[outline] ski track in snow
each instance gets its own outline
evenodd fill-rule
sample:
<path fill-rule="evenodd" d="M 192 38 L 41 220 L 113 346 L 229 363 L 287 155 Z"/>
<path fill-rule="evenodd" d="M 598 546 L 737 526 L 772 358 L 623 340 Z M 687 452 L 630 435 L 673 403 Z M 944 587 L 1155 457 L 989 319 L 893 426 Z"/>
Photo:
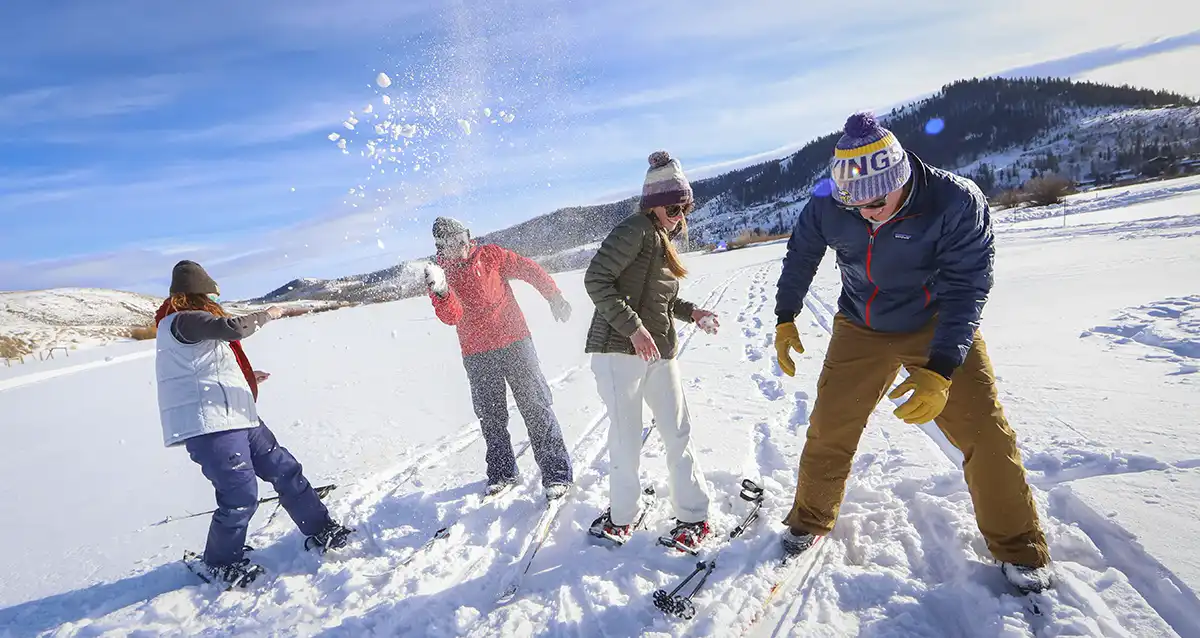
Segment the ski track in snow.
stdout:
<path fill-rule="evenodd" d="M 641 475 L 659 491 L 652 516 L 623 548 L 592 544 L 585 529 L 607 503 L 606 415 L 597 398 L 589 398 L 590 419 L 562 425 L 575 462 L 576 484 L 516 599 L 497 606 L 499 587 L 524 554 L 530 533 L 544 505 L 526 439 L 516 442 L 524 475 L 520 486 L 491 501 L 481 499 L 482 469 L 453 463 L 460 455 L 483 452 L 477 421 L 412 453 L 399 467 L 339 488 L 328 498 L 333 514 L 363 533 L 347 551 L 324 558 L 298 550 L 300 535 L 276 507 L 249 540 L 271 579 L 249 591 L 220 594 L 189 579 L 183 568 L 153 577 L 178 583 L 147 587 L 158 596 L 116 607 L 97 605 L 98 613 L 45 630 L 53 636 L 160 635 L 685 636 L 731 635 L 1200 636 L 1200 602 L 1189 588 L 1131 540 L 1128 533 L 1073 494 L 1070 481 L 1093 476 L 1195 467 L 1189 460 L 1170 464 L 1145 455 L 1100 451 L 1064 421 L 1063 433 L 1082 440 L 1075 458 L 1021 448 L 1055 561 L 1056 588 L 1042 595 L 1016 596 L 995 566 L 977 529 L 960 467 L 961 457 L 935 426 L 909 427 L 890 415 L 895 404 L 885 399 L 875 410 L 860 442 L 836 528 L 809 556 L 796 581 L 763 606 L 776 577 L 780 522 L 792 504 L 798 462 L 833 316 L 836 275 L 812 288 L 798 323 L 807 352 L 796 357 L 796 378 L 785 377 L 774 361 L 772 295 L 780 265 L 773 259 L 725 270 L 698 305 L 734 319 L 711 341 L 690 324 L 680 329 L 681 368 L 695 427 L 696 449 L 713 498 L 710 513 L 713 535 L 696 560 L 654 543 L 672 522 L 661 440 L 653 432 L 643 451 Z M 653 590 L 673 588 L 695 563 L 720 551 L 716 568 L 695 600 L 697 618 L 687 621 L 666 617 L 650 603 Z M 752 478 L 766 490 L 759 520 L 732 543 L 727 534 L 749 509 L 736 492 L 742 477 Z M 590 382 L 590 372 L 577 366 L 551 382 L 556 389 Z M 450 524 L 450 536 L 422 553 L 415 552 L 436 530 Z M 711 277 L 699 274 L 686 284 L 685 292 L 696 290 Z M 21 635 L 0 627 L 0 636 Z"/>
<path fill-rule="evenodd" d="M 1123 311 L 1109 323 L 1096 326 L 1082 333 L 1083 338 L 1099 335 L 1109 338 L 1114 347 L 1140 344 L 1145 359 L 1166 361 L 1178 364 L 1179 368 L 1175 375 L 1188 375 L 1200 372 L 1200 295 L 1189 295 L 1181 297 L 1170 298 Z"/>

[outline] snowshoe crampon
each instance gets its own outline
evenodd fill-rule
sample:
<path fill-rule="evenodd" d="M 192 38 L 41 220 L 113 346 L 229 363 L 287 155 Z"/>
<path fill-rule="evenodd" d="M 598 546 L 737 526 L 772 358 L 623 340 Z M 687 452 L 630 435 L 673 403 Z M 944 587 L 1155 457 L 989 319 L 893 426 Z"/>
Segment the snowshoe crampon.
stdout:
<path fill-rule="evenodd" d="M 622 545 L 629 540 L 632 535 L 634 526 L 632 524 L 626 525 L 614 525 L 610 516 L 610 511 L 606 510 L 602 515 L 593 521 L 588 531 L 589 535 L 596 538 L 606 540 L 618 545 Z"/>
<path fill-rule="evenodd" d="M 331 520 L 322 531 L 316 534 L 305 538 L 304 547 L 307 552 L 317 548 L 323 553 L 329 550 L 342 549 L 348 542 L 348 537 L 355 531 Z"/>
<path fill-rule="evenodd" d="M 611 510 L 607 510 L 591 524 L 588 533 L 594 537 L 607 540 L 621 546 L 631 538 L 633 532 L 643 527 L 656 499 L 656 489 L 652 486 L 647 486 L 643 491 L 641 499 L 641 508 L 632 524 L 621 526 L 614 525 L 611 520 Z"/>
<path fill-rule="evenodd" d="M 659 543 L 664 546 L 671 547 L 694 556 L 698 554 L 700 547 L 711 533 L 711 529 L 706 520 L 692 523 L 677 522 L 676 526 L 665 536 L 659 537 Z"/>
<path fill-rule="evenodd" d="M 205 563 L 200 555 L 190 551 L 185 550 L 183 560 L 186 567 L 194 574 L 206 583 L 218 585 L 227 591 L 234 588 L 245 588 L 267 572 L 262 566 L 251 562 L 247 557 L 229 565 L 219 566 L 211 566 Z"/>

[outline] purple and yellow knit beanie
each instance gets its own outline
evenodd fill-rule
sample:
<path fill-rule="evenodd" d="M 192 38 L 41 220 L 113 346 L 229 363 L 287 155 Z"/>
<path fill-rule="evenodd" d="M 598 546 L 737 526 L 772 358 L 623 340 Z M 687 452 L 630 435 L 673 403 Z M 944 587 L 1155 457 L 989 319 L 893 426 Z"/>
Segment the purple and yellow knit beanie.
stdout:
<path fill-rule="evenodd" d="M 650 166 L 646 175 L 640 205 L 643 210 L 658 206 L 668 206 L 693 200 L 693 191 L 678 161 L 670 156 L 666 151 L 660 150 L 651 154 L 648 159 Z"/>
<path fill-rule="evenodd" d="M 877 199 L 905 185 L 912 173 L 907 154 L 891 131 L 879 125 L 871 112 L 858 112 L 849 117 L 844 126 L 844 133 L 836 144 L 834 156 L 831 162 L 831 176 L 836 187 L 833 196 L 843 203 L 865 202 Z"/>

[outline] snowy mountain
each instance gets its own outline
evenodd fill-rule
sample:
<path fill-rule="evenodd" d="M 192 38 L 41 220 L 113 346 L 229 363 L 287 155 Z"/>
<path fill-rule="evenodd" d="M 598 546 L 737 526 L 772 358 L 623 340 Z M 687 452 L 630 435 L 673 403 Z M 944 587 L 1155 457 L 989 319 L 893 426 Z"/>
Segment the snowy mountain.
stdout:
<path fill-rule="evenodd" d="M 82 288 L 60 288 L 48 290 L 21 292 L 0 292 L 0 357 L 13 357 L 32 354 L 53 347 L 75 348 L 129 338 L 130 329 L 148 324 L 162 300 L 151 296 L 115 290 Z"/>
<path fill-rule="evenodd" d="M 455 329 L 439 322 L 427 300 L 418 298 L 275 321 L 244 342 L 253 365 L 274 374 L 262 385 L 258 410 L 315 485 L 338 484 L 326 500 L 334 517 L 359 531 L 348 549 L 323 557 L 303 549 L 304 537 L 276 502 L 260 505 L 250 524 L 251 555 L 268 573 L 248 590 L 221 593 L 187 572 L 178 559 L 204 545 L 209 516 L 155 523 L 215 508 L 212 487 L 183 449 L 164 449 L 158 430 L 152 343 L 119 343 L 58 360 L 0 369 L 0 422 L 7 424 L 0 462 L 0 510 L 19 522 L 0 527 L 0 636 L 323 636 L 486 637 L 495 636 L 1017 636 L 1200 637 L 1197 495 L 1200 491 L 1200 307 L 1195 274 L 1200 271 L 1200 176 L 1072 195 L 1067 205 L 998 212 L 996 281 L 981 327 L 1054 561 L 1056 586 L 1042 595 L 1020 596 L 1005 584 L 978 529 L 959 457 L 935 425 L 911 426 L 897 420 L 888 398 L 873 411 L 860 441 L 836 526 L 783 584 L 778 536 L 792 501 L 840 286 L 832 258 L 824 260 L 796 323 L 806 349 L 790 378 L 775 364 L 773 299 L 783 245 L 683 256 L 692 274 L 681 282 L 681 296 L 720 314 L 721 330 L 714 336 L 679 326 L 679 354 L 698 466 L 713 497 L 708 516 L 715 533 L 699 557 L 681 555 L 655 542 L 673 524 L 663 439 L 650 431 L 640 465 L 641 484 L 658 489 L 658 506 L 624 547 L 597 546 L 585 530 L 607 504 L 609 420 L 583 347 L 592 313 L 579 270 L 554 275 L 576 312 L 560 325 L 535 289 L 515 287 L 539 352 L 578 484 L 547 531 L 514 601 L 501 603 L 496 595 L 525 566 L 544 506 L 538 472 L 518 410 L 512 409 L 510 429 L 521 473 L 518 486 L 497 500 L 483 501 L 486 448 L 472 404 Z M 689 620 L 664 615 L 652 604 L 655 590 L 671 591 L 698 562 L 715 558 L 715 568 L 692 600 L 697 615 Z M 728 534 L 752 508 L 737 495 L 743 477 L 765 488 L 760 517 L 734 540 Z"/>
<path fill-rule="evenodd" d="M 1164 91 L 1054 79 L 1013 79 L 985 78 L 951 83 L 932 96 L 880 115 L 880 120 L 898 135 L 904 145 L 930 163 L 974 178 L 990 196 L 1021 185 L 1031 178 L 1056 172 L 1084 187 L 1132 182 L 1144 175 L 1200 172 L 1200 108 L 1192 98 Z M 690 248 L 732 240 L 748 230 L 767 235 L 788 233 L 815 183 L 827 175 L 829 155 L 840 133 L 835 131 L 818 138 L 791 155 L 692 182 L 699 208 L 688 218 Z M 481 241 L 499 244 L 539 260 L 551 272 L 587 265 L 588 247 L 603 238 L 615 224 L 635 210 L 636 197 L 606 204 L 564 208 L 479 237 Z M 405 295 L 406 287 L 375 289 L 359 280 L 385 280 L 401 267 L 334 281 L 296 280 L 262 298 L 371 300 L 374 296 Z"/>
<path fill-rule="evenodd" d="M 255 304 L 277 303 L 304 300 L 324 300 L 354 303 L 374 303 L 410 297 L 423 291 L 423 275 L 424 261 L 409 261 L 384 269 L 365 274 L 332 279 L 301 278 L 293 280 L 262 296 L 246 301 Z"/>

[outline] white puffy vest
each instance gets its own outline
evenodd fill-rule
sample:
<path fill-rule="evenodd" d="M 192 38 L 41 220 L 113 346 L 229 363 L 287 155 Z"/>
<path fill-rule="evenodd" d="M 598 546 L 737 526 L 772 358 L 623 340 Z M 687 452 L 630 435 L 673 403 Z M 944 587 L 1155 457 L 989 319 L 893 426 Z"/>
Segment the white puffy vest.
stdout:
<path fill-rule="evenodd" d="M 173 336 L 170 330 L 176 315 L 169 315 L 158 324 L 156 363 L 157 392 L 164 443 L 167 447 L 179 445 L 189 438 L 216 432 L 257 427 L 259 422 L 252 392 L 228 343 L 216 340 L 206 340 L 196 344 L 184 344 Z"/>

